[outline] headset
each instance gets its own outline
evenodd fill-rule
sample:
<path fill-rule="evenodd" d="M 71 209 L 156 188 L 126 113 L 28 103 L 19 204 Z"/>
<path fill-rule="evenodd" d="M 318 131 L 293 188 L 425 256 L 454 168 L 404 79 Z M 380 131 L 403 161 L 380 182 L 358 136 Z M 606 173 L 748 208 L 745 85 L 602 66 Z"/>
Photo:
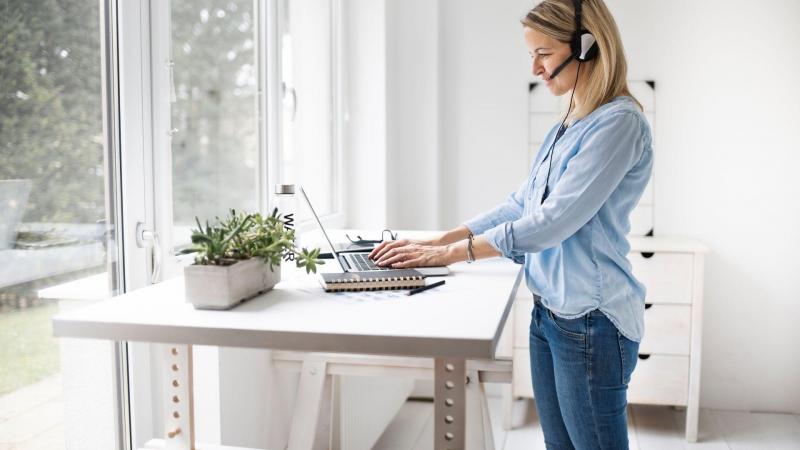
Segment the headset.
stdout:
<path fill-rule="evenodd" d="M 581 63 L 592 60 L 598 56 L 599 50 L 595 37 L 588 31 L 582 28 L 582 0 L 573 0 L 575 12 L 575 30 L 570 41 L 571 51 L 570 56 L 555 69 L 549 77 L 552 81 L 565 67 L 571 63 L 573 59 L 578 61 L 578 66 L 572 91 L 568 110 L 557 131 L 552 144 L 541 164 L 544 164 L 544 159 L 548 159 L 548 169 L 546 177 L 544 191 L 540 203 L 543 204 L 548 195 L 549 176 L 552 168 L 552 153 L 556 144 L 566 130 L 565 123 L 571 111 L 572 103 L 579 76 Z"/>
<path fill-rule="evenodd" d="M 571 53 L 567 59 L 554 70 L 550 76 L 550 79 L 554 79 L 573 59 L 582 62 L 589 61 L 597 57 L 599 50 L 595 37 L 589 31 L 582 28 L 582 0 L 573 0 L 575 11 L 575 30 L 570 41 Z"/>

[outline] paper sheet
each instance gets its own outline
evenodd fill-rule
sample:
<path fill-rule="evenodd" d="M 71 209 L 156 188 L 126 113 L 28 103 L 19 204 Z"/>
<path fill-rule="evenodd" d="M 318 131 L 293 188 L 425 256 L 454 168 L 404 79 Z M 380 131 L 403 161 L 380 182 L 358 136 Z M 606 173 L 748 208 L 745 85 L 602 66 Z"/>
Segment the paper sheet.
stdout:
<path fill-rule="evenodd" d="M 408 290 L 386 290 L 382 291 L 370 291 L 348 292 L 340 292 L 328 293 L 335 300 L 350 303 L 370 302 L 377 301 L 397 300 L 409 298 L 407 295 Z"/>

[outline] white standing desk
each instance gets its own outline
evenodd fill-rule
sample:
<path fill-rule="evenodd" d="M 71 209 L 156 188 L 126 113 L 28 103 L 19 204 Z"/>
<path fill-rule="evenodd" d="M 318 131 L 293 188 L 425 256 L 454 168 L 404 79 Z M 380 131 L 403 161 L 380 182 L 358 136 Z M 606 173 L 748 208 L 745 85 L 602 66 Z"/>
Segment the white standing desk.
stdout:
<path fill-rule="evenodd" d="M 465 388 L 468 372 L 466 360 L 492 360 L 521 279 L 520 267 L 500 258 L 471 264 L 461 263 L 453 265 L 445 285 L 416 295 L 363 301 L 348 296 L 324 293 L 316 276 L 295 272 L 268 292 L 227 311 L 196 310 L 184 301 L 183 277 L 147 287 L 76 310 L 57 315 L 53 320 L 54 334 L 58 336 L 168 344 L 164 348 L 164 357 L 168 363 L 164 379 L 167 401 L 165 449 L 195 449 L 192 415 L 191 345 L 202 345 L 263 348 L 305 352 L 365 354 L 433 358 L 435 390 L 435 449 L 465 449 Z M 301 396 L 323 396 L 324 382 L 304 382 L 301 378 Z M 293 424 L 289 448 L 308 448 L 314 439 L 299 435 Z M 304 375 L 320 380 L 317 363 L 313 359 L 303 365 Z M 336 263 L 328 261 L 325 269 Z"/>

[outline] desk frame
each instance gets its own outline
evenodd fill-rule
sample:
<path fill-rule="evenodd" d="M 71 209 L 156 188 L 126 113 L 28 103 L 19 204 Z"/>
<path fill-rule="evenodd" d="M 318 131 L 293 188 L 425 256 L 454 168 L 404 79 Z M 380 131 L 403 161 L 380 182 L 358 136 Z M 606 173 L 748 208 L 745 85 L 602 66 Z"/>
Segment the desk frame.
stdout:
<path fill-rule="evenodd" d="M 464 289 L 473 289 L 472 307 L 483 305 L 474 299 L 497 292 L 495 287 L 503 286 L 503 301 L 494 300 L 499 321 L 491 323 L 492 336 L 468 334 L 455 337 L 407 334 L 349 334 L 347 328 L 339 327 L 336 332 L 315 332 L 314 339 L 306 338 L 308 332 L 272 325 L 255 325 L 254 321 L 282 317 L 269 314 L 260 317 L 257 309 L 267 301 L 300 302 L 296 316 L 317 303 L 303 303 L 290 290 L 244 304 L 233 313 L 217 316 L 207 312 L 192 312 L 192 308 L 183 303 L 179 280 L 145 288 L 89 307 L 85 310 L 65 313 L 54 318 L 54 335 L 61 336 L 159 343 L 163 345 L 165 400 L 165 439 L 148 443 L 145 448 L 165 448 L 171 450 L 195 450 L 193 420 L 192 373 L 192 345 L 205 345 L 281 349 L 305 352 L 298 401 L 290 435 L 290 449 L 316 449 L 320 443 L 319 411 L 324 409 L 331 376 L 341 370 L 349 374 L 398 375 L 398 371 L 424 379 L 434 379 L 434 437 L 436 449 L 492 448 L 491 429 L 480 382 L 487 377 L 510 382 L 510 364 L 506 363 L 502 370 L 487 369 L 488 362 L 475 363 L 471 360 L 492 358 L 502 333 L 522 277 L 522 271 L 485 264 L 479 268 L 463 266 Z M 460 305 L 461 294 L 450 293 L 446 304 L 437 297 L 438 317 L 427 320 L 429 333 L 438 322 L 453 317 L 452 305 Z M 327 352 L 346 352 L 350 356 L 347 364 L 331 363 Z M 383 358 L 381 365 L 356 363 L 370 358 Z M 502 377 L 495 372 L 509 371 Z M 388 363 L 390 358 L 403 363 Z M 419 360 L 428 362 L 421 366 Z"/>
<path fill-rule="evenodd" d="M 453 358 L 418 358 L 274 351 L 273 360 L 278 368 L 300 371 L 300 380 L 295 409 L 292 417 L 288 449 L 293 450 L 317 450 L 330 448 L 330 426 L 332 379 L 333 375 L 362 376 L 399 376 L 425 380 L 433 379 L 435 384 L 434 427 L 435 449 L 459 449 L 470 448 L 494 450 L 493 434 L 483 382 L 511 383 L 511 361 L 476 361 Z M 160 345 L 164 366 L 163 378 L 165 396 L 164 411 L 164 439 L 152 440 L 146 444 L 145 449 L 190 450 L 209 448 L 196 445 L 194 433 L 194 416 L 192 386 L 192 345 Z M 219 450 L 235 448 L 214 446 Z"/>

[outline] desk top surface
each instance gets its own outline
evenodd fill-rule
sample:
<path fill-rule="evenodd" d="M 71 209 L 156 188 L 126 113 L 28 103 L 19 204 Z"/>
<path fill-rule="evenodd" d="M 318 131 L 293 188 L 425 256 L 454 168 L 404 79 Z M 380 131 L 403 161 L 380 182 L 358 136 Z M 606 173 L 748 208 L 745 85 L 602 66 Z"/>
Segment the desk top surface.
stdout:
<path fill-rule="evenodd" d="M 182 277 L 150 286 L 76 310 L 58 314 L 53 321 L 55 336 L 132 341 L 243 347 L 256 347 L 303 351 L 361 353 L 413 356 L 444 356 L 474 358 L 492 358 L 515 294 L 520 267 L 506 260 L 494 259 L 471 264 L 461 263 L 451 266 L 452 274 L 446 278 L 446 284 L 413 296 L 406 296 L 404 291 L 392 291 L 361 293 L 324 293 L 317 275 L 308 275 L 293 268 L 284 267 L 282 281 L 272 290 L 227 311 L 196 310 L 184 300 L 184 281 Z"/>

